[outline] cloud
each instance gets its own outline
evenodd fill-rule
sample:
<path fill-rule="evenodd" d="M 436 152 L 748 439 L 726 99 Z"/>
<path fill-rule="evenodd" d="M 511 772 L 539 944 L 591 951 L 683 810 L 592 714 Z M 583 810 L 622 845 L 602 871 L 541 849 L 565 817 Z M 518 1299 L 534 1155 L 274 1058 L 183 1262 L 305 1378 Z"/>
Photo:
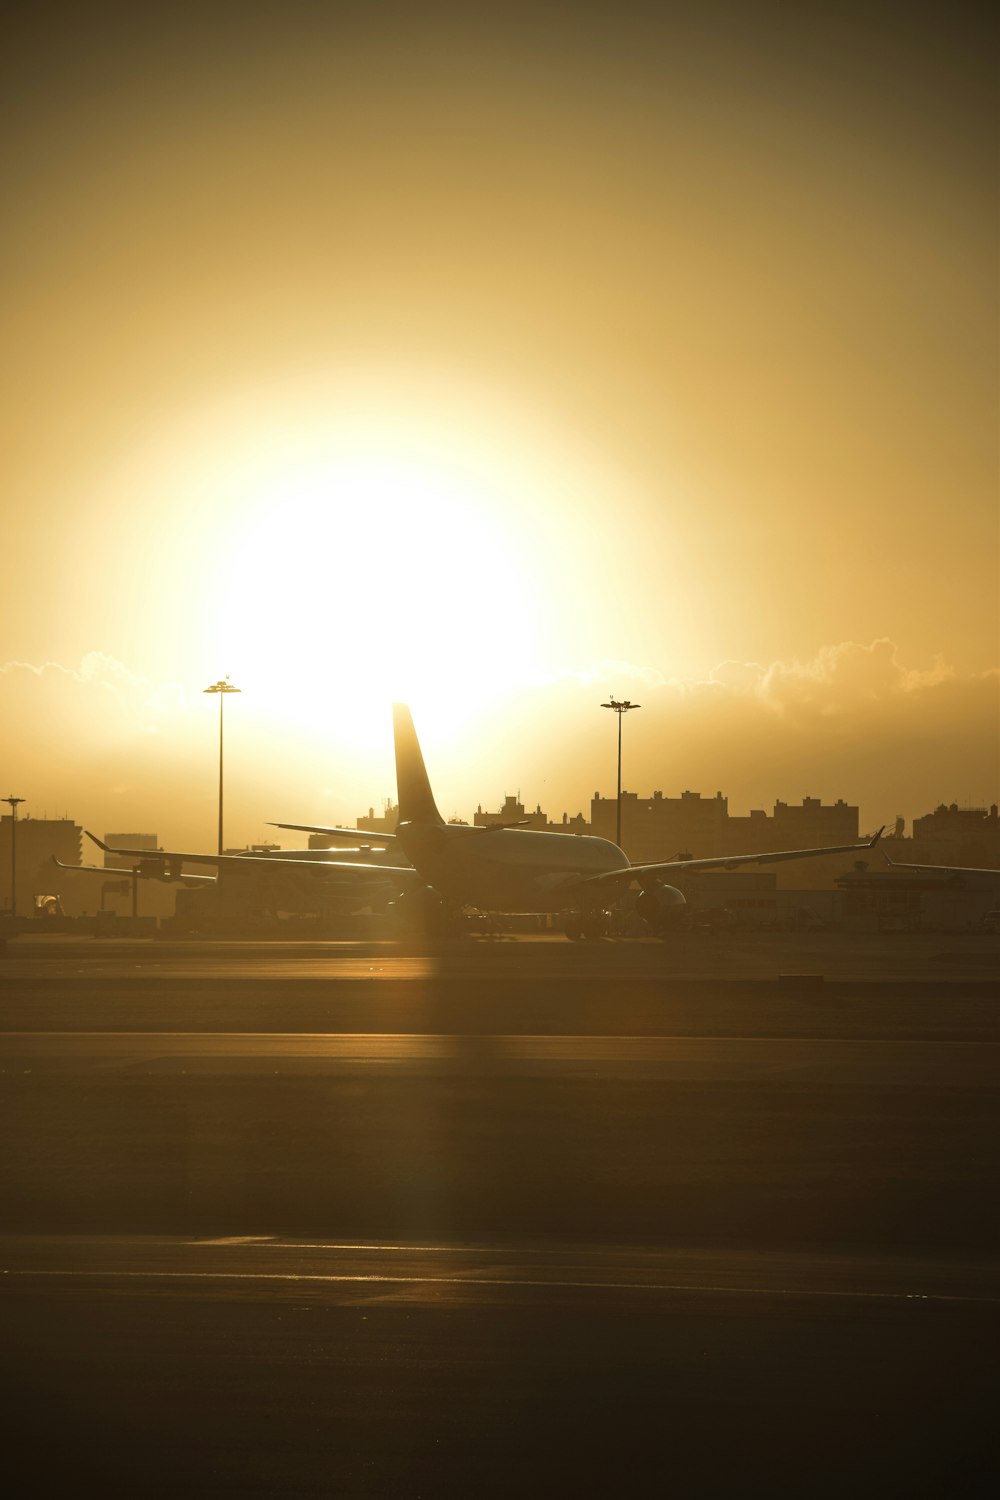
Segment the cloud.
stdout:
<path fill-rule="evenodd" d="M 825 647 L 809 662 L 773 662 L 762 675 L 756 689 L 763 703 L 782 714 L 806 713 L 817 714 L 824 718 L 857 711 L 868 705 L 895 701 L 901 696 L 934 689 L 942 683 L 954 680 L 956 674 L 939 660 L 925 669 L 909 669 L 900 661 L 898 647 L 889 639 L 881 638 L 866 646 L 852 641 Z"/>
<path fill-rule="evenodd" d="M 909 663 L 894 641 L 831 644 L 806 661 L 722 662 L 703 679 L 678 678 L 652 667 L 614 660 L 552 675 L 456 722 L 448 738 L 430 746 L 429 766 L 442 803 L 463 816 L 515 789 L 555 817 L 587 809 L 594 790 L 614 794 L 615 728 L 599 706 L 611 690 L 643 705 L 624 730 L 624 786 L 638 793 L 723 790 L 734 813 L 808 795 L 861 804 L 862 827 L 928 811 L 940 802 L 996 801 L 1000 760 L 1000 671 L 966 674 L 943 661 Z M 6 789 L 31 797 L 31 812 L 60 809 L 99 829 L 145 828 L 201 848 L 215 813 L 215 721 L 200 693 L 148 679 L 115 657 L 90 652 L 75 666 L 12 662 L 0 667 L 0 721 L 5 729 L 2 760 Z M 394 791 L 388 742 L 376 761 L 346 738 L 284 720 L 267 696 L 243 703 L 232 762 L 227 756 L 227 827 L 235 841 L 263 835 L 263 819 L 281 815 L 291 795 L 294 816 L 347 821 Z"/>
<path fill-rule="evenodd" d="M 191 758 L 185 694 L 171 683 L 155 683 L 112 656 L 91 651 L 74 667 L 51 661 L 40 664 L 14 660 L 0 665 L 0 720 L 5 728 L 3 751 L 4 775 L 29 798 L 31 815 L 68 810 L 79 819 L 99 818 L 110 828 L 118 825 L 118 805 L 126 804 L 122 815 L 144 827 L 143 810 L 162 802 L 162 790 L 172 771 L 183 773 Z"/>
<path fill-rule="evenodd" d="M 625 786 L 646 796 L 656 787 L 674 796 L 682 789 L 726 792 L 735 812 L 810 795 L 859 803 L 873 825 L 900 812 L 911 818 L 944 801 L 987 803 L 997 798 L 1000 761 L 1000 670 L 965 674 L 941 659 L 911 664 L 890 638 L 864 643 L 848 641 L 823 647 L 811 659 L 768 662 L 724 660 L 703 679 L 678 679 L 616 662 L 615 689 L 622 696 L 640 696 L 644 712 L 626 728 Z M 569 802 L 585 806 L 594 787 L 613 794 L 613 763 L 596 720 L 594 688 L 610 685 L 599 669 L 565 676 L 534 711 L 535 721 L 563 724 L 547 736 L 542 754 L 584 764 L 585 772 Z M 542 757 L 524 746 L 525 759 L 541 771 Z"/>
<path fill-rule="evenodd" d="M 926 692 L 947 684 L 967 682 L 997 683 L 1000 669 L 963 678 L 939 656 L 925 667 L 905 666 L 896 643 L 883 637 L 866 644 L 850 641 L 824 646 L 809 660 L 773 661 L 769 664 L 728 659 L 716 665 L 705 678 L 678 678 L 653 667 L 620 660 L 596 662 L 581 668 L 567 668 L 545 679 L 546 684 L 569 681 L 587 686 L 612 684 L 632 690 L 640 685 L 650 692 L 660 691 L 668 697 L 697 703 L 734 701 L 751 702 L 780 716 L 828 718 L 855 712 L 877 703 L 890 704 L 905 696 Z"/>
<path fill-rule="evenodd" d="M 729 659 L 718 664 L 704 679 L 670 677 L 657 669 L 622 661 L 604 662 L 556 674 L 549 682 L 573 682 L 583 685 L 615 683 L 630 689 L 636 684 L 675 706 L 682 700 L 700 709 L 748 707 L 764 710 L 793 724 L 863 715 L 879 707 L 899 710 L 907 700 L 928 699 L 943 689 L 970 690 L 997 697 L 1000 669 L 964 676 L 938 656 L 928 666 L 908 666 L 903 662 L 898 645 L 887 637 L 866 644 L 850 641 L 822 647 L 811 660 L 773 661 L 767 664 Z"/>
<path fill-rule="evenodd" d="M 0 705 L 6 722 L 14 727 L 17 738 L 47 742 L 64 737 L 79 748 L 118 743 L 156 729 L 164 715 L 184 705 L 185 695 L 175 684 L 151 682 L 114 657 L 98 652 L 89 652 L 75 668 L 51 661 L 39 665 L 17 660 L 0 665 Z"/>
<path fill-rule="evenodd" d="M 823 647 L 811 661 L 773 662 L 765 667 L 758 663 L 721 662 L 710 675 L 712 680 L 736 695 L 752 697 L 779 714 L 810 713 L 825 717 L 856 711 L 867 705 L 896 702 L 901 696 L 917 694 L 960 680 L 956 671 L 937 656 L 927 668 L 909 668 L 901 660 L 898 646 L 889 638 L 880 638 L 866 645 L 851 641 Z M 966 681 L 996 682 L 998 674 L 995 670 Z"/>

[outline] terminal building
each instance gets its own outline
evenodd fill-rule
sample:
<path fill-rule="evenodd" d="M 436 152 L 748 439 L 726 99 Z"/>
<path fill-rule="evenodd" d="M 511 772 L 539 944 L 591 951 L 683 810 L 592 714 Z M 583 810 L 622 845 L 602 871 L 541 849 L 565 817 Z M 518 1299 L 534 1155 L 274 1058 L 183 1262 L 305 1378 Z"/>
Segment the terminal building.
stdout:
<path fill-rule="evenodd" d="M 16 872 L 16 910 L 19 917 L 30 917 L 36 909 L 36 899 L 59 894 L 61 872 L 53 865 L 53 856 L 66 864 L 80 864 L 82 855 L 82 828 L 66 816 L 60 819 L 38 818 L 28 815 L 18 816 L 14 831 L 10 813 L 0 817 L 0 905 L 5 913 L 11 913 L 12 835 L 13 830 Z"/>
<path fill-rule="evenodd" d="M 840 925 L 849 930 L 892 932 L 938 931 L 955 932 L 997 932 L 995 921 L 1000 907 L 1000 870 L 995 880 L 959 873 L 881 869 L 858 867 L 843 874 L 836 882 L 843 899 L 839 912 Z"/>

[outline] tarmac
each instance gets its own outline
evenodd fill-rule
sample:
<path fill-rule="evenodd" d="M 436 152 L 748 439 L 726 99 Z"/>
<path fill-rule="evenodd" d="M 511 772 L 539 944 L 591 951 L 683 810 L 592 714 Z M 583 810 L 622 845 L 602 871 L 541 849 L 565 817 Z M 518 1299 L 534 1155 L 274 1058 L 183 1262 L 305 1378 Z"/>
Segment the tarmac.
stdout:
<path fill-rule="evenodd" d="M 1000 1040 L 994 942 L 931 935 L 916 945 L 814 934 L 690 945 L 479 940 L 413 953 L 378 944 L 128 944 L 10 941 L 0 962 L 0 1188 L 5 1208 L 0 1264 L 10 1465 L 23 1494 L 70 1483 L 81 1493 L 332 1495 L 628 1494 L 983 1495 L 994 1492 L 993 1420 L 1000 1284 Z"/>

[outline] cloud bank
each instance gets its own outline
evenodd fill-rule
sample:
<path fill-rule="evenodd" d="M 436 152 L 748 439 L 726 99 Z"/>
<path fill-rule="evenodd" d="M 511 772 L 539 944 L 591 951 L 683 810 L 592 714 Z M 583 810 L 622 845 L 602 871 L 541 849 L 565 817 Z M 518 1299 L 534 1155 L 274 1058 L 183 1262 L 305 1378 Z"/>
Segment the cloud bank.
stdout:
<path fill-rule="evenodd" d="M 728 795 L 732 812 L 810 795 L 859 803 L 863 827 L 923 813 L 942 800 L 986 804 L 997 799 L 1000 762 L 1000 670 L 963 674 L 942 660 L 911 665 L 890 639 L 827 645 L 809 661 L 722 662 L 703 680 L 678 679 L 651 667 L 616 661 L 560 673 L 498 703 L 456 743 L 425 746 L 443 810 L 465 815 L 516 790 L 554 816 L 588 809 L 591 795 L 614 793 L 614 724 L 598 707 L 610 692 L 641 702 L 643 711 L 625 722 L 624 785 L 642 795 L 688 789 Z M 95 651 L 76 664 L 10 662 L 0 667 L 0 757 L 7 790 L 29 798 L 24 810 L 36 816 L 68 814 L 96 831 L 154 831 L 170 841 L 203 848 L 211 828 L 216 796 L 215 721 L 199 691 L 146 678 L 115 658 Z M 227 830 L 237 842 L 263 837 L 266 818 L 349 819 L 393 793 L 389 736 L 378 764 L 351 753 L 346 725 L 336 736 L 310 735 L 268 719 L 266 707 L 246 700 L 227 764 Z"/>

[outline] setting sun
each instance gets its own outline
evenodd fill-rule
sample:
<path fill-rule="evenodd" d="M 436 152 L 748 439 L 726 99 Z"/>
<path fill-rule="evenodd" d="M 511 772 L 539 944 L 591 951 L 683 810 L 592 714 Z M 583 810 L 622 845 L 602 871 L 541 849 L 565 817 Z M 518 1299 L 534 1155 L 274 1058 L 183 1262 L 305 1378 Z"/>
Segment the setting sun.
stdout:
<path fill-rule="evenodd" d="M 316 683 L 317 673 L 337 691 L 376 700 L 476 695 L 488 684 L 494 692 L 537 671 L 544 646 L 541 580 L 533 580 L 517 536 L 504 527 L 501 488 L 472 465 L 443 461 L 439 455 L 407 450 L 407 443 L 364 437 L 335 444 L 274 476 L 264 470 L 231 498 L 240 515 L 239 531 L 228 551 L 214 629 L 222 658 L 238 673 L 286 696 Z"/>

